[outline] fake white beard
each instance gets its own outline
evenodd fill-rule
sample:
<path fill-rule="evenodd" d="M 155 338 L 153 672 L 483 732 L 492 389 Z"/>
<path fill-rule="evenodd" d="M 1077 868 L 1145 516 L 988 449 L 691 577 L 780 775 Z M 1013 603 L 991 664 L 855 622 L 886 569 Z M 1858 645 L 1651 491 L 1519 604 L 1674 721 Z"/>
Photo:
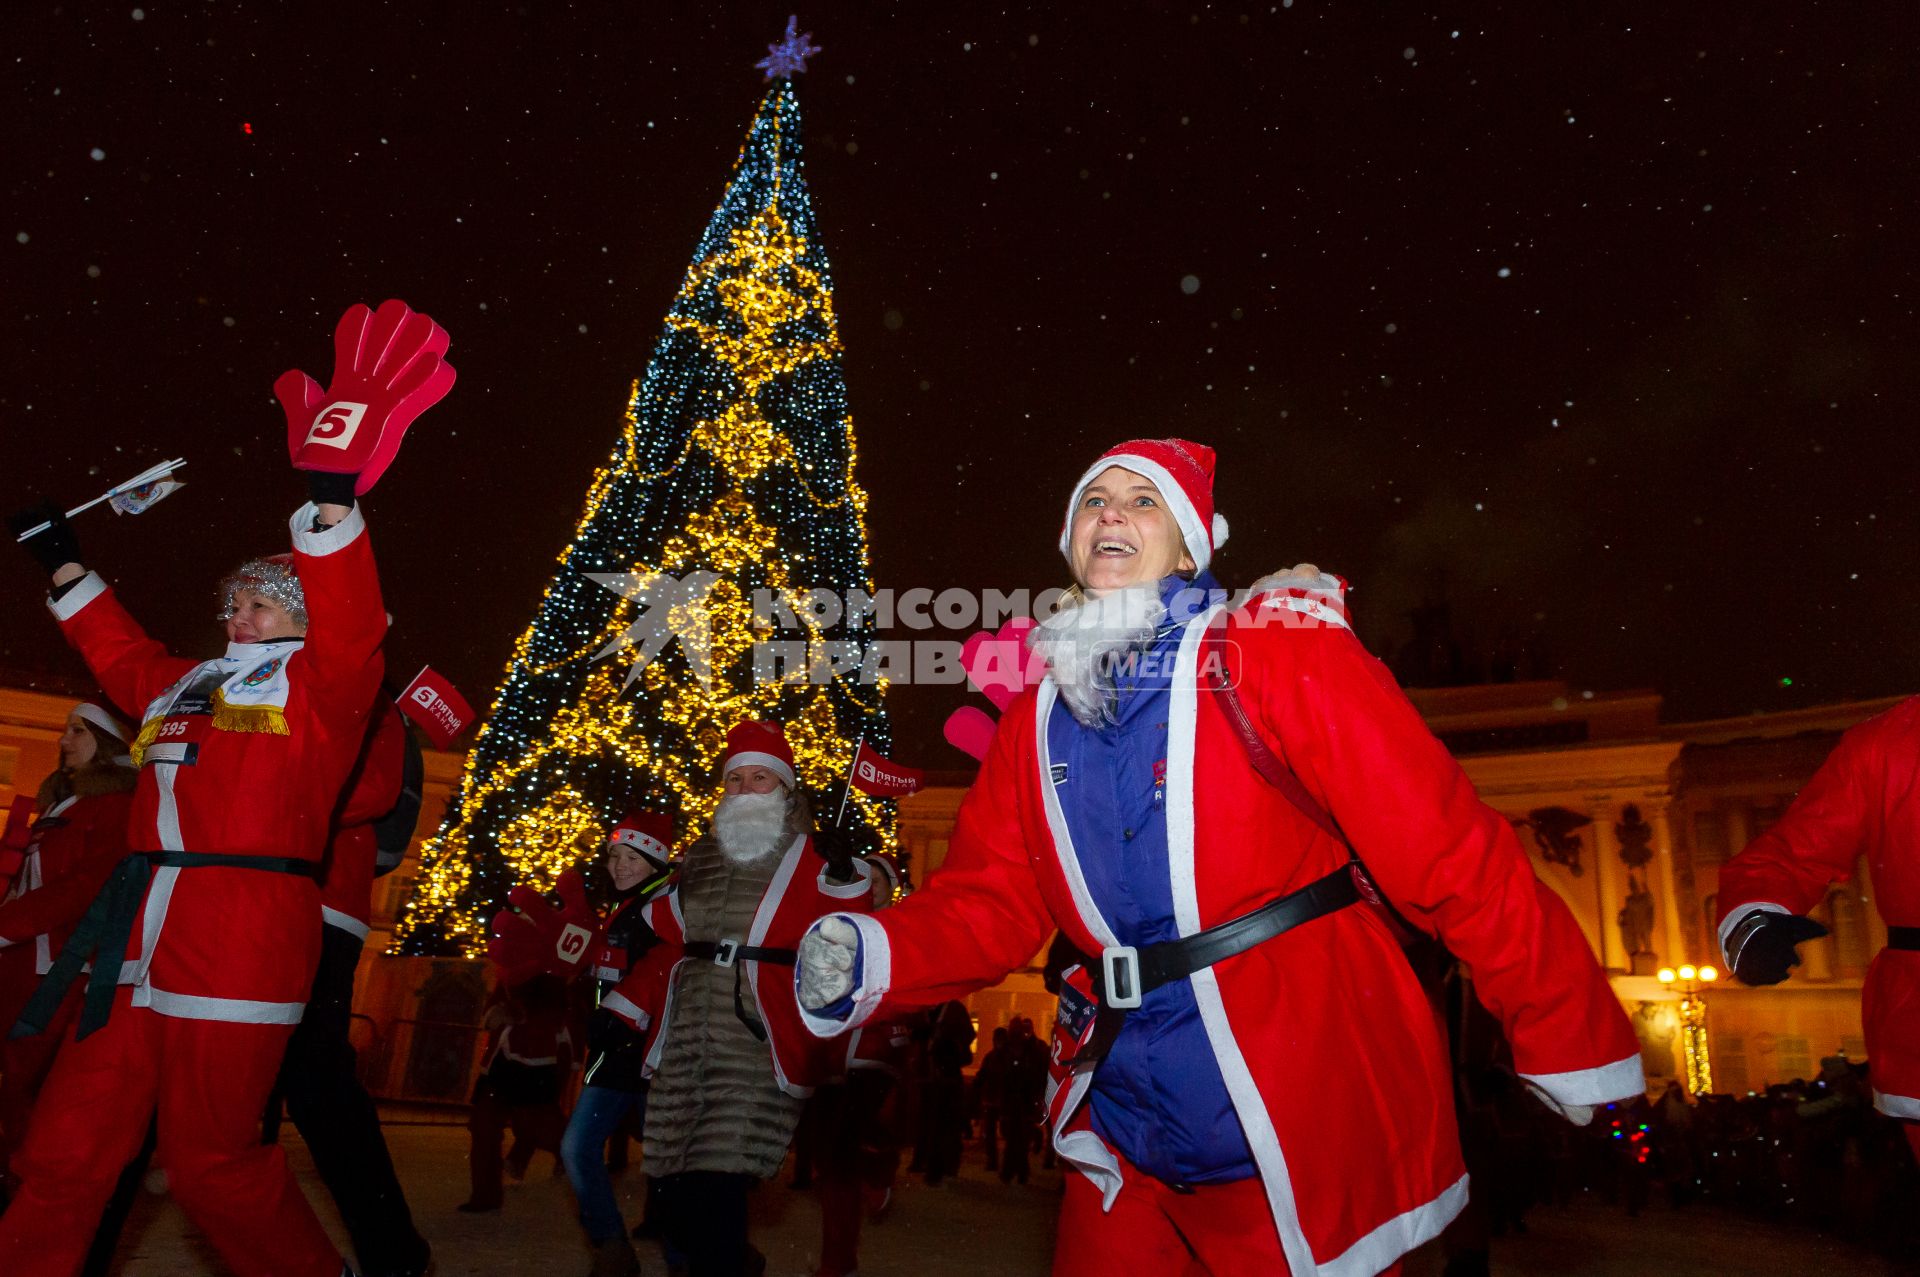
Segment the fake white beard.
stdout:
<path fill-rule="evenodd" d="M 1105 656 L 1146 645 L 1168 614 L 1155 581 L 1106 592 L 1098 598 L 1086 597 L 1079 605 L 1058 612 L 1040 623 L 1029 636 L 1029 648 L 1045 658 L 1063 700 L 1078 722 L 1091 727 L 1111 721 L 1110 700 L 1112 681 Z"/>
<path fill-rule="evenodd" d="M 719 848 L 728 861 L 737 865 L 761 861 L 776 853 L 784 845 L 789 806 L 787 792 L 783 789 L 764 794 L 744 793 L 724 796 L 717 807 L 712 823 L 712 831 Z"/>

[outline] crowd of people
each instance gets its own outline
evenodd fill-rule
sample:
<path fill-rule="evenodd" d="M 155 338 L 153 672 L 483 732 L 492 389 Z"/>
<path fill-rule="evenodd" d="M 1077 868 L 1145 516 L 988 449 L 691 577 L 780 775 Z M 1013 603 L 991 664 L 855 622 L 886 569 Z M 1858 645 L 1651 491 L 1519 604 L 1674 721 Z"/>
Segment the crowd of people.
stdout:
<path fill-rule="evenodd" d="M 1487 1232 L 1524 1225 L 1529 1158 L 1597 1159 L 1632 1206 L 1657 1172 L 1679 1191 L 1839 1219 L 1895 1182 L 1888 1126 L 1920 1149 L 1920 1031 L 1904 1012 L 1920 974 L 1920 845 L 1903 786 L 1920 755 L 1920 700 L 1855 729 L 1781 822 L 1720 872 L 1727 966 L 1748 985 L 1786 979 L 1825 884 L 1867 852 L 1892 939 L 1866 983 L 1871 1082 L 1847 1069 L 1776 1097 L 1646 1107 L 1639 1044 L 1577 921 L 1348 624 L 1343 582 L 1307 564 L 1231 597 L 1209 570 L 1228 525 L 1213 506 L 1214 452 L 1186 439 L 1135 439 L 1102 453 L 1074 482 L 1058 541 L 1073 587 L 1028 639 L 1040 678 L 1008 705 L 936 875 L 909 896 L 893 864 L 816 819 L 783 724 L 742 717 L 716 752 L 711 809 L 633 812 L 611 831 L 598 890 L 564 873 L 550 895 L 521 885 L 492 924 L 503 997 L 472 1105 L 472 1212 L 500 1209 L 502 1172 L 548 1150 L 571 1178 L 593 1277 L 634 1277 L 642 1268 L 606 1169 L 610 1146 L 637 1129 L 649 1182 L 643 1232 L 689 1277 L 742 1277 L 766 1266 L 749 1235 L 748 1195 L 799 1146 L 821 1204 L 820 1277 L 854 1274 L 862 1220 L 885 1210 L 903 1142 L 930 1185 L 956 1175 L 973 1120 L 1002 1181 L 1026 1183 L 1036 1146 L 1067 1167 L 1054 1273 L 1391 1273 L 1408 1252 L 1479 1218 Z M 49 609 L 105 693 L 75 710 L 0 911 L 0 1005 L 13 1024 L 0 1091 L 0 1147 L 10 1199 L 0 1219 L 0 1273 L 42 1277 L 100 1270 L 148 1158 L 224 1262 L 242 1277 L 338 1277 L 347 1267 L 271 1138 L 280 1101 L 307 1141 L 364 1273 L 421 1277 L 429 1263 L 346 1036 L 380 833 L 404 807 L 406 734 L 382 688 L 387 618 L 361 503 L 411 423 L 453 384 L 439 328 L 395 301 L 341 320 L 334 382 L 282 377 L 291 457 L 310 498 L 290 519 L 291 553 L 250 559 L 220 584 L 226 651 L 205 661 L 169 655 L 82 562 L 76 532 L 54 506 L 15 517 L 16 536 L 50 583 Z M 1051 1044 L 1016 1017 L 980 1060 L 963 997 L 1028 964 L 1053 937 Z M 1455 958 L 1502 1043 L 1506 1067 L 1468 1075 L 1456 1067 L 1421 954 Z M 576 1057 L 586 1072 L 570 1116 L 561 1110 Z"/>

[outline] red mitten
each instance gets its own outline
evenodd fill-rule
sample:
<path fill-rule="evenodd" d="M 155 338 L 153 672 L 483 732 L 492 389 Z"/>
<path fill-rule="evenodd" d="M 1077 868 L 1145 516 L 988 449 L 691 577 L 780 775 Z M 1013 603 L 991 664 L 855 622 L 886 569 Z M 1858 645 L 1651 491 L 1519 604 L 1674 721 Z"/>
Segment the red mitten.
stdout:
<path fill-rule="evenodd" d="M 356 495 L 369 491 L 390 463 L 412 421 L 447 394 L 455 379 L 455 370 L 441 358 L 450 344 L 448 334 L 425 315 L 415 313 L 395 298 L 371 312 L 363 303 L 352 306 L 342 317 L 335 332 L 336 358 L 333 381 L 325 390 L 299 369 L 287 371 L 275 382 L 275 391 L 287 415 L 290 458 L 296 469 L 357 474 Z"/>
<path fill-rule="evenodd" d="M 590 953 L 597 928 L 594 913 L 586 898 L 583 878 L 577 870 L 567 870 L 556 882 L 554 896 L 546 895 L 524 884 L 509 891 L 509 907 L 494 915 L 488 949 L 490 958 L 500 967 L 509 988 L 544 972 L 566 978 L 577 972 Z"/>

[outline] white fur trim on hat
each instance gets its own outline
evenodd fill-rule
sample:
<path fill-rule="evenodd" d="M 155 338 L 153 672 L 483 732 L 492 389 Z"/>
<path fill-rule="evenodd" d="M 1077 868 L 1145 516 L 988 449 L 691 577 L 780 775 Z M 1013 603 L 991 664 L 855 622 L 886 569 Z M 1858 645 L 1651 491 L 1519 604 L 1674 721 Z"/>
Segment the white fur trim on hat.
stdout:
<path fill-rule="evenodd" d="M 790 789 L 795 783 L 795 775 L 790 765 L 784 760 L 770 753 L 759 751 L 742 751 L 728 756 L 724 761 L 720 770 L 723 778 L 736 768 L 748 766 L 760 766 L 776 773 Z"/>
<path fill-rule="evenodd" d="M 1175 519 L 1188 554 L 1194 561 L 1197 570 L 1206 569 L 1217 544 L 1225 539 L 1225 519 L 1216 513 L 1214 517 L 1214 538 L 1210 541 L 1196 509 L 1185 490 L 1160 463 L 1140 455 L 1123 453 L 1105 456 L 1094 462 L 1075 484 L 1059 546 L 1063 555 L 1071 559 L 1070 543 L 1073 517 L 1086 488 L 1101 473 L 1110 468 L 1117 467 L 1137 473 L 1154 483 Z"/>
<path fill-rule="evenodd" d="M 105 710 L 91 703 L 83 702 L 76 706 L 72 713 L 124 744 L 129 742 L 128 730 L 113 716 Z"/>

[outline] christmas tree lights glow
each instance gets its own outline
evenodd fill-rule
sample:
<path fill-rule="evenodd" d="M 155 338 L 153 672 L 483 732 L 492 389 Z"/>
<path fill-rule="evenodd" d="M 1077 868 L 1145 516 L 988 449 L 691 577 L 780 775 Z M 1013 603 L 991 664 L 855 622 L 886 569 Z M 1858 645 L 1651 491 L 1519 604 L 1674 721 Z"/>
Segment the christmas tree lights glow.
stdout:
<path fill-rule="evenodd" d="M 421 872 L 396 930 L 395 950 L 406 954 L 482 952 L 489 919 L 516 882 L 548 887 L 563 869 L 598 856 L 606 832 L 625 812 L 646 806 L 680 816 L 683 843 L 705 826 L 717 797 L 716 771 L 727 728 L 748 717 L 785 723 L 801 785 L 821 796 L 843 779 L 858 735 L 884 752 L 891 740 L 881 698 L 886 683 L 862 684 L 857 673 L 809 683 L 805 669 L 756 683 L 752 647 L 759 636 L 751 604 L 758 590 L 785 599 L 810 646 L 871 640 L 871 617 L 854 614 L 826 626 L 803 605 L 811 589 L 872 592 L 864 519 L 829 273 L 803 177 L 798 108 L 790 78 L 773 82 L 750 126 L 728 186 L 696 250 L 645 375 L 635 386 L 612 458 L 593 478 L 581 519 L 529 628 L 519 637 L 447 818 L 422 851 Z M 636 672 L 641 649 L 623 641 L 636 615 L 636 602 L 597 583 L 589 574 L 685 575 L 712 572 L 706 642 L 670 644 Z M 894 803 L 855 792 L 847 811 L 857 844 L 894 852 Z M 707 680 L 688 662 L 690 645 L 711 661 Z"/>

